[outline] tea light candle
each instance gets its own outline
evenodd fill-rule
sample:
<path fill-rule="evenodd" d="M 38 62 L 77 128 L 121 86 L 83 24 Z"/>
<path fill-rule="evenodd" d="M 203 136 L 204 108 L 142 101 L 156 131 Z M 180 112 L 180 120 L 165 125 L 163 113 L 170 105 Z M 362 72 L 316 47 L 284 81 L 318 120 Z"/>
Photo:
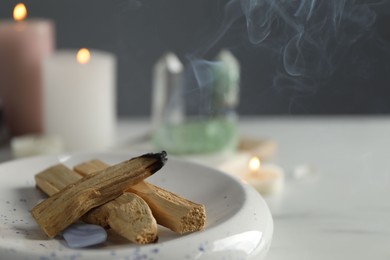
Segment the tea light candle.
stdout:
<path fill-rule="evenodd" d="M 63 152 L 63 143 L 60 137 L 53 135 L 49 136 L 45 135 L 40 135 L 31 134 L 27 135 L 24 135 L 11 138 L 11 147 L 12 155 L 16 158 L 26 157 L 30 156 L 39 155 L 55 154 L 58 153 Z"/>
<path fill-rule="evenodd" d="M 14 21 L 10 20 L 4 20 L 0 22 L 0 94 L 4 107 L 6 124 L 10 132 L 14 136 L 42 132 L 42 79 L 41 67 L 42 59 L 50 54 L 54 48 L 54 26 L 51 21 L 42 19 L 30 19 L 24 20 L 27 16 L 27 8 L 22 4 L 17 4 L 14 9 Z"/>
<path fill-rule="evenodd" d="M 257 157 L 253 157 L 249 160 L 248 169 L 241 177 L 244 181 L 251 185 L 260 193 L 264 195 L 273 194 L 279 192 L 283 189 L 284 183 L 284 173 L 282 168 L 274 164 L 269 164 L 261 165 L 260 161 Z"/>
<path fill-rule="evenodd" d="M 82 49 L 78 51 L 72 50 L 66 50 L 58 51 L 44 61 L 43 72 L 43 81 L 44 91 L 43 95 L 44 121 L 44 132 L 47 134 L 59 134 L 63 139 L 66 150 L 81 150 L 104 149 L 112 146 L 116 123 L 116 105 L 115 101 L 116 90 L 115 85 L 116 73 L 116 69 L 115 57 L 111 54 L 100 51 L 90 51 L 86 49 Z"/>

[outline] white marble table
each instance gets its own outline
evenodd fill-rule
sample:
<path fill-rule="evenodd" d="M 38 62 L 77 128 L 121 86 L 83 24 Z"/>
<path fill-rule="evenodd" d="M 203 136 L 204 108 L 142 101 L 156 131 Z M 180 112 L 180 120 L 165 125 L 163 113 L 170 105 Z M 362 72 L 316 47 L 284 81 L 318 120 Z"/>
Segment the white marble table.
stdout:
<path fill-rule="evenodd" d="M 303 180 L 288 179 L 284 193 L 278 199 L 274 198 L 268 200 L 275 222 L 275 235 L 268 259 L 272 260 L 291 259 L 303 260 L 322 259 L 390 259 L 390 168 L 389 164 L 390 146 L 390 118 L 346 118 L 296 119 L 269 119 L 244 121 L 242 131 L 260 136 L 268 136 L 278 141 L 280 148 L 277 160 L 290 174 L 296 165 L 309 164 L 316 168 L 318 172 L 317 176 Z"/>
<path fill-rule="evenodd" d="M 351 117 L 285 118 L 261 117 L 240 119 L 241 134 L 273 139 L 278 142 L 279 148 L 277 156 L 274 161 L 283 167 L 287 174 L 285 189 L 280 195 L 265 198 L 274 217 L 274 238 L 267 260 L 283 260 L 376 259 L 390 259 L 390 117 Z M 148 120 L 125 119 L 120 121 L 118 129 L 118 146 L 125 148 L 129 146 L 129 141 L 146 133 L 148 129 Z M 301 165 L 308 165 L 315 169 L 315 174 L 303 179 L 293 179 L 294 168 Z M 0 159 L 4 160 L 9 157 L 9 151 L 2 149 Z"/>
<path fill-rule="evenodd" d="M 350 117 L 290 118 L 266 118 L 251 118 L 241 119 L 241 133 L 253 136 L 270 138 L 278 142 L 279 148 L 275 161 L 285 169 L 287 174 L 286 187 L 281 195 L 266 198 L 274 218 L 274 238 L 267 260 L 284 260 L 375 259 L 390 259 L 390 117 Z M 121 136 L 142 134 L 147 128 L 147 122 L 122 121 L 119 130 Z M 308 165 L 314 168 L 316 173 L 310 177 L 302 179 L 293 178 L 294 169 L 301 165 Z"/>

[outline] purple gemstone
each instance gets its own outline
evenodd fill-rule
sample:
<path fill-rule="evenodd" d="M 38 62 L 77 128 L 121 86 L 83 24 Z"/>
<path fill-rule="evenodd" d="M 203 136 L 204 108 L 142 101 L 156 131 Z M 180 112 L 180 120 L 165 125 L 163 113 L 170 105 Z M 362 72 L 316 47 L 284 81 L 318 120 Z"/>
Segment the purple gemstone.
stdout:
<path fill-rule="evenodd" d="M 86 247 L 99 244 L 106 241 L 107 237 L 106 230 L 100 226 L 91 224 L 77 223 L 79 224 L 73 224 L 63 231 L 62 235 L 70 247 L 75 248 L 79 248 Z"/>

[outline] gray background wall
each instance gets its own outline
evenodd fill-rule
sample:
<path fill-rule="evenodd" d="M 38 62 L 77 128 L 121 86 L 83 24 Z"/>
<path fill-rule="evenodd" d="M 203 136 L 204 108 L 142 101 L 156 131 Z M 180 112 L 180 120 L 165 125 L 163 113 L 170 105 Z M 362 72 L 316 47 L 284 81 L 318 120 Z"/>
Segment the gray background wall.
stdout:
<path fill-rule="evenodd" d="M 29 11 L 29 17 L 41 17 L 53 19 L 56 24 L 57 48 L 76 48 L 85 47 L 99 49 L 114 53 L 118 59 L 118 113 L 122 116 L 144 116 L 150 114 L 151 70 L 156 60 L 166 51 L 173 51 L 185 62 L 189 54 L 200 54 L 203 59 L 211 59 L 221 48 L 229 48 L 240 61 L 242 68 L 240 114 L 250 115 L 277 114 L 386 114 L 390 112 L 390 33 L 388 27 L 390 23 L 390 1 L 346 1 L 340 0 L 318 1 L 277 1 L 265 0 L 253 1 L 252 9 L 244 5 L 244 14 L 238 1 L 181 0 L 30 0 L 24 1 Z M 0 1 L 0 18 L 9 18 L 17 1 Z"/>

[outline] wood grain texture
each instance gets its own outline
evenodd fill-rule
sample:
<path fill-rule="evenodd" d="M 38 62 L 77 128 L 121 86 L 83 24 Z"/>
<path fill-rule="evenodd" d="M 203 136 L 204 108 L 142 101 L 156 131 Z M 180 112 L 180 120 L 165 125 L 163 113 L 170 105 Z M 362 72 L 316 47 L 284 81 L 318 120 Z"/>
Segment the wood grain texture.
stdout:
<path fill-rule="evenodd" d="M 126 191 L 136 194 L 145 200 L 151 209 L 153 214 L 157 221 L 157 223 L 170 229 L 173 231 L 181 234 L 191 232 L 198 231 L 204 229 L 206 218 L 206 211 L 204 205 L 199 204 L 186 199 L 178 195 L 146 182 L 143 181 L 131 187 Z M 90 174 L 94 174 L 94 172 L 107 168 L 109 165 L 99 160 L 90 160 L 77 165 L 74 168 L 75 171 L 84 176 L 88 176 Z"/>
<path fill-rule="evenodd" d="M 166 152 L 156 154 L 146 154 L 114 165 L 100 171 L 95 172 L 79 180 L 75 183 L 67 186 L 63 189 L 34 207 L 31 212 L 34 218 L 41 228 L 49 237 L 53 237 L 65 228 L 76 221 L 83 215 L 93 208 L 115 199 L 121 195 L 124 191 L 148 177 L 161 168 L 164 164 L 166 160 Z"/>
<path fill-rule="evenodd" d="M 157 239 L 157 223 L 150 209 L 145 201 L 137 195 L 130 193 L 125 193 L 117 198 L 91 210 L 80 218 L 87 223 L 99 225 L 105 228 L 110 228 L 122 236 L 134 243 L 141 244 L 151 243 Z M 82 178 L 82 176 L 68 168 L 62 164 L 57 164 L 37 174 L 35 177 L 37 187 L 50 196 L 60 191 L 60 190 Z"/>

